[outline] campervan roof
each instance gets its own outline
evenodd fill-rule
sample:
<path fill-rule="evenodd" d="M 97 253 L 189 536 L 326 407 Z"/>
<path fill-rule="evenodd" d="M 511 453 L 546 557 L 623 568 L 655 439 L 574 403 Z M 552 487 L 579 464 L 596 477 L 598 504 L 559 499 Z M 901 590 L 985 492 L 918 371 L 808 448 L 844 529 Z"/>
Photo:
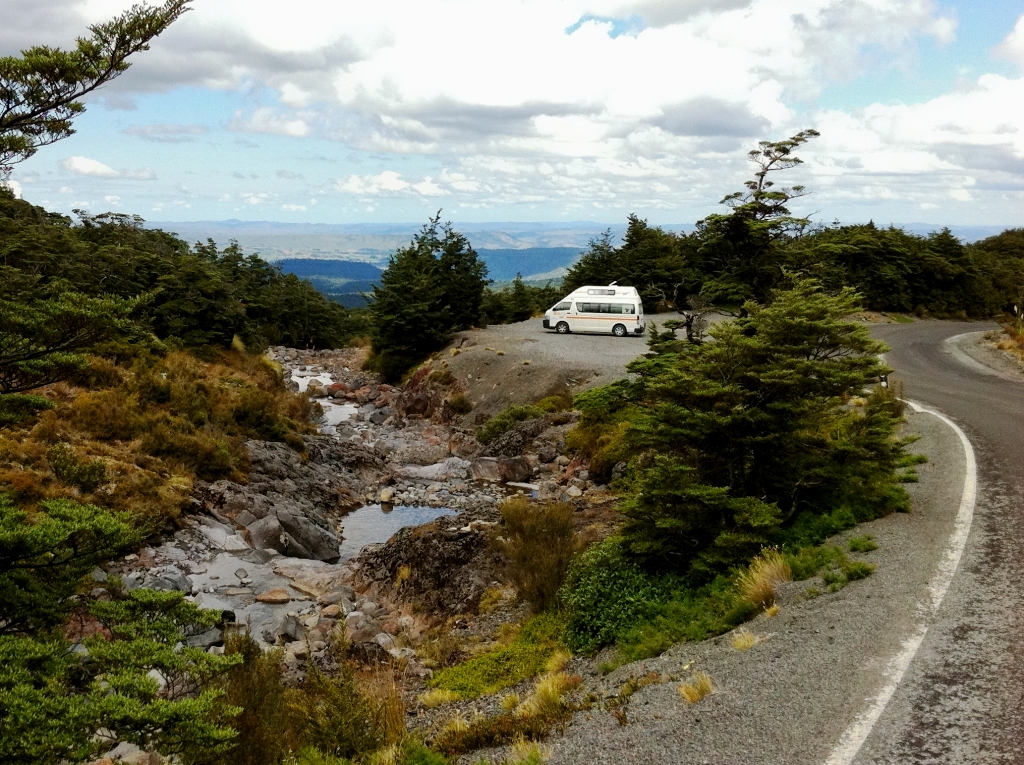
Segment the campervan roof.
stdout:
<path fill-rule="evenodd" d="M 633 287 L 613 285 L 591 285 L 578 288 L 569 295 L 568 298 L 590 296 L 611 296 L 637 298 L 638 296 L 637 290 Z"/>

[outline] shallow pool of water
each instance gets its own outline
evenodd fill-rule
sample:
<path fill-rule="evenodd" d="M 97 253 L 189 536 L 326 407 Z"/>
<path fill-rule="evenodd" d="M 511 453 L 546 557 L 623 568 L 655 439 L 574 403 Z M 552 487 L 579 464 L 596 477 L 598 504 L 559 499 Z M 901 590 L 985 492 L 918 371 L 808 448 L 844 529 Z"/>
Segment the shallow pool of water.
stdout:
<path fill-rule="evenodd" d="M 356 556 L 365 545 L 386 542 L 391 536 L 404 527 L 421 525 L 447 515 L 453 515 L 456 511 L 449 508 L 395 506 L 390 508 L 376 504 L 363 507 L 348 514 L 342 521 L 343 540 L 340 547 L 340 562 L 346 561 Z"/>

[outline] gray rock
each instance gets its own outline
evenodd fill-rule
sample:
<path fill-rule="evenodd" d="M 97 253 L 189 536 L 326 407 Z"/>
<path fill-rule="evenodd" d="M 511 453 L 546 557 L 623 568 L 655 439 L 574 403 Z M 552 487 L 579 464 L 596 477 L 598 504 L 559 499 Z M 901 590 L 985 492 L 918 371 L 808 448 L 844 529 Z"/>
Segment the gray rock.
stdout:
<path fill-rule="evenodd" d="M 318 601 L 321 605 L 340 604 L 344 601 L 349 601 L 350 603 L 355 600 L 355 595 L 354 590 L 350 587 L 342 585 L 330 591 L 319 596 Z"/>
<path fill-rule="evenodd" d="M 187 638 L 186 644 L 191 647 L 196 647 L 205 649 L 223 642 L 223 634 L 221 628 L 217 627 L 213 627 L 205 632 Z"/>
<path fill-rule="evenodd" d="M 248 530 L 252 546 L 258 550 L 273 549 L 284 553 L 284 546 L 281 539 L 283 529 L 275 516 L 269 515 L 249 525 Z"/>
<path fill-rule="evenodd" d="M 302 548 L 307 551 L 307 555 L 301 556 L 326 561 L 333 561 L 338 559 L 340 542 L 337 536 L 324 528 L 314 523 L 307 518 L 287 511 L 278 510 L 278 519 L 283 527 Z"/>
<path fill-rule="evenodd" d="M 106 583 L 108 580 L 108 576 L 105 571 L 96 566 L 91 573 L 91 578 L 93 582 L 100 583 Z"/>

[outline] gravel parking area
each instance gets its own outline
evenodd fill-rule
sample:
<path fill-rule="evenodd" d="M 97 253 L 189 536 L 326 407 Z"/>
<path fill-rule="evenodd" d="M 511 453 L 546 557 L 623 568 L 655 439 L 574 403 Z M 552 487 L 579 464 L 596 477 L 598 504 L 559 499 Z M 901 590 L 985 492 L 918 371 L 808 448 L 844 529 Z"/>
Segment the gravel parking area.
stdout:
<path fill-rule="evenodd" d="M 539 318 L 520 323 L 491 326 L 485 329 L 459 333 L 452 346 L 459 354 L 447 357 L 451 371 L 465 386 L 477 419 L 482 421 L 509 405 L 531 403 L 546 396 L 579 391 L 608 383 L 625 376 L 627 364 L 646 352 L 648 334 L 618 338 L 612 335 L 576 334 L 560 335 L 553 330 L 545 330 Z M 682 318 L 676 312 L 647 316 L 649 334 L 652 323 L 660 325 L 666 320 Z"/>

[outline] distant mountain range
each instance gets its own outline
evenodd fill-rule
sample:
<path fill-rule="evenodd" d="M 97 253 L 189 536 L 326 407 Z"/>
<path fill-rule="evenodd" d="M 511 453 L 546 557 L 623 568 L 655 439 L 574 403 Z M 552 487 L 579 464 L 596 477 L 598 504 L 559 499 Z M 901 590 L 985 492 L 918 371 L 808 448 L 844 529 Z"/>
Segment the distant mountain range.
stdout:
<path fill-rule="evenodd" d="M 284 271 L 309 280 L 322 292 L 346 307 L 360 307 L 366 304 L 363 294 L 369 292 L 378 281 L 382 270 L 378 265 L 364 261 L 317 259 L 313 258 L 287 258 L 276 262 Z M 519 272 L 527 282 L 543 284 L 548 281 L 559 281 L 579 256 L 581 248 L 566 247 L 562 248 L 479 249 L 478 254 L 487 265 L 489 278 L 497 285 L 512 281 Z"/>
<path fill-rule="evenodd" d="M 422 224 L 311 224 L 227 220 L 221 221 L 164 222 L 150 221 L 147 226 L 172 232 L 189 242 L 213 240 L 222 246 L 235 239 L 246 252 L 256 253 L 268 261 L 277 262 L 285 271 L 310 280 L 321 291 L 346 306 L 353 307 L 366 305 L 362 294 L 371 290 L 388 258 L 395 250 L 409 243 Z M 625 224 L 609 225 L 586 221 L 560 223 L 459 223 L 456 228 L 468 237 L 488 267 L 489 277 L 498 285 L 513 280 L 518 272 L 529 282 L 538 283 L 561 279 L 592 239 L 609 229 L 617 243 L 625 231 Z M 1008 226 L 951 226 L 951 231 L 962 240 L 973 241 L 997 234 Z M 896 224 L 913 233 L 924 234 L 941 229 L 937 223 Z M 668 225 L 661 228 L 682 232 L 694 230 L 691 224 Z"/>

